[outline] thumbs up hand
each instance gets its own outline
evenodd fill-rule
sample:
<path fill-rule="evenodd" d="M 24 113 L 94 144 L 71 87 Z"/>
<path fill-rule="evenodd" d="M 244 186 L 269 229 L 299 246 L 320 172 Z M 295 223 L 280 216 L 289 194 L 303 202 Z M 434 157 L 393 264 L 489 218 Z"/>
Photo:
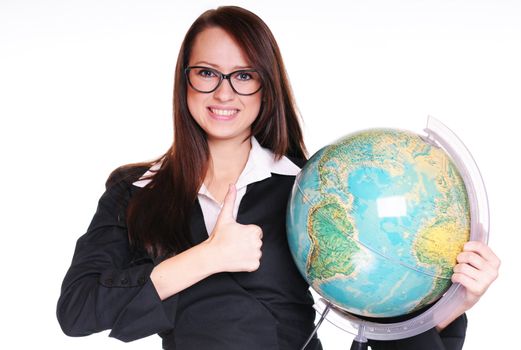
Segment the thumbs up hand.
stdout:
<path fill-rule="evenodd" d="M 256 225 L 244 225 L 237 223 L 233 216 L 234 205 L 236 197 L 236 189 L 234 185 L 230 185 L 229 189 L 225 198 L 224 203 L 213 230 L 207 242 L 214 259 L 218 272 L 238 272 L 242 271 L 251 272 L 257 270 L 260 265 L 262 238 L 262 229 Z"/>

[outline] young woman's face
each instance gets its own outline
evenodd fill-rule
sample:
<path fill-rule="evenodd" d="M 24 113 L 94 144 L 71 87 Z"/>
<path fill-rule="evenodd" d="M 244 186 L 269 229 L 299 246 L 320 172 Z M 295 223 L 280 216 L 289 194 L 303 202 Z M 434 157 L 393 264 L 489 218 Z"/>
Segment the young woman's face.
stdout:
<path fill-rule="evenodd" d="M 229 80 L 224 79 L 216 90 L 210 93 L 198 92 L 188 84 L 187 91 L 187 102 L 190 113 L 195 120 L 206 133 L 209 141 L 228 140 L 242 141 L 250 135 L 251 126 L 260 111 L 262 90 L 250 96 L 238 95 L 232 88 Z M 239 70 L 252 68 L 244 52 L 224 30 L 215 27 L 203 30 L 195 39 L 189 60 L 189 66 L 201 66 L 210 68 L 226 74 Z M 212 73 L 204 70 L 197 74 L 206 76 Z M 245 80 L 252 78 L 248 75 L 238 77 Z"/>

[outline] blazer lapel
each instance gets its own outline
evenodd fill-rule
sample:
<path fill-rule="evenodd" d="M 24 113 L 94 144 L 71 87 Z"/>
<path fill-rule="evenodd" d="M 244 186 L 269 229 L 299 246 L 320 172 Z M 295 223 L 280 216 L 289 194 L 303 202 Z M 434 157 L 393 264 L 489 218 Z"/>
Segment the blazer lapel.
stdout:
<path fill-rule="evenodd" d="M 192 211 L 190 227 L 191 232 L 191 236 L 194 245 L 198 244 L 208 239 L 209 234 L 207 232 L 201 207 L 198 199 L 197 198 Z"/>

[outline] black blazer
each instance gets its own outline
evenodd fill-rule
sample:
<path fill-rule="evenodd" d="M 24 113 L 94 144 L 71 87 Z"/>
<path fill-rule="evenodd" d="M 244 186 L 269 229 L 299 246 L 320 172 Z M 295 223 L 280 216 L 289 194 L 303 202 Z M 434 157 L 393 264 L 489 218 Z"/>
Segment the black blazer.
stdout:
<path fill-rule="evenodd" d="M 305 282 L 292 261 L 286 239 L 285 223 L 286 205 L 295 177 L 274 174 L 268 179 L 249 185 L 239 207 L 237 221 L 243 224 L 257 224 L 263 229 L 263 253 L 259 270 L 249 273 L 216 273 L 162 302 L 149 277 L 152 269 L 158 262 L 145 254 L 130 252 L 125 221 L 125 211 L 129 200 L 140 188 L 132 185 L 147 169 L 141 168 L 115 172 L 107 182 L 107 189 L 101 198 L 96 212 L 86 234 L 79 238 L 71 265 L 65 277 L 57 309 L 58 320 L 64 332 L 72 336 L 82 336 L 111 328 L 111 336 L 127 342 L 157 333 L 163 338 L 163 347 L 167 349 L 256 350 L 299 349 L 313 330 L 315 314 L 312 297 Z M 208 238 L 200 205 L 197 201 L 193 208 L 191 227 L 192 240 L 197 244 Z M 317 338 L 306 349 L 315 350 L 322 349 Z"/>
<path fill-rule="evenodd" d="M 237 221 L 243 224 L 257 224 L 263 229 L 263 253 L 259 269 L 255 272 L 227 273 L 214 274 L 162 302 L 149 277 L 154 266 L 160 262 L 142 253 L 131 252 L 128 241 L 125 214 L 129 200 L 140 188 L 132 185 L 146 170 L 146 168 L 133 168 L 114 172 L 107 182 L 107 189 L 100 199 L 97 210 L 86 233 L 78 239 L 72 263 L 64 279 L 57 307 L 57 316 L 64 333 L 71 336 L 81 336 L 111 329 L 110 336 L 127 342 L 157 333 L 163 338 L 163 349 L 198 350 L 298 350 L 313 330 L 315 313 L 312 307 L 313 301 L 307 285 L 292 261 L 286 238 L 285 223 L 286 205 L 295 177 L 274 174 L 268 179 L 249 185 L 239 207 Z M 467 320 L 460 318 L 439 335 L 434 329 L 403 341 L 370 343 L 374 350 L 411 349 L 461 349 Z M 193 208 L 191 223 L 191 236 L 196 244 L 208 238 L 200 205 L 197 201 Z M 316 336 L 305 350 L 319 350 L 323 348 Z"/>

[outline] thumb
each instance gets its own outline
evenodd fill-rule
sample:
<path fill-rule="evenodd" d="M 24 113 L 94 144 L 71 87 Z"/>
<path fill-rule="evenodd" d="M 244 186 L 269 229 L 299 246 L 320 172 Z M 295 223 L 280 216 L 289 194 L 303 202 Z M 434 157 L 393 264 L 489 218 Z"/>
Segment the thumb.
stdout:
<path fill-rule="evenodd" d="M 224 199 L 223 205 L 221 209 L 221 211 L 219 215 L 219 221 L 223 218 L 227 220 L 232 219 L 230 220 L 235 221 L 233 214 L 234 206 L 236 198 L 236 189 L 234 184 L 230 184 L 228 191 Z"/>

